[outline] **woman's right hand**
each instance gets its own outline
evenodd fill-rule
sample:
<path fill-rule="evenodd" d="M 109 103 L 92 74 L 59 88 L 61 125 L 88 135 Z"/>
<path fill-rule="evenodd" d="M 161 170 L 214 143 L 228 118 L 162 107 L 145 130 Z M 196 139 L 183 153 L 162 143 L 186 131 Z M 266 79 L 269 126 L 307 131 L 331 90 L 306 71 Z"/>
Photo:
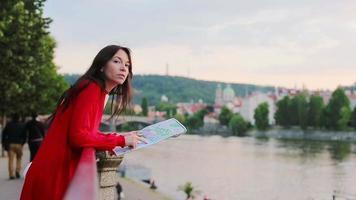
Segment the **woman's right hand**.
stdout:
<path fill-rule="evenodd" d="M 147 143 L 147 142 L 144 137 L 140 136 L 141 135 L 137 132 L 139 131 L 133 131 L 129 132 L 120 134 L 123 135 L 125 139 L 125 145 L 133 148 L 137 148 L 136 147 L 139 142 L 142 142 Z"/>

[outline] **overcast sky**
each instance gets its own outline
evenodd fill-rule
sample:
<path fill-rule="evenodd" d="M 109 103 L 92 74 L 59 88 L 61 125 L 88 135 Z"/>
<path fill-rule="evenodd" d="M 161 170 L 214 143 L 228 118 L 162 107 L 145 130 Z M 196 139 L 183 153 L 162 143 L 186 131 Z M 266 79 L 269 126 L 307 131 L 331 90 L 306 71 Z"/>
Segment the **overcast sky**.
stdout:
<path fill-rule="evenodd" d="M 170 75 L 186 76 L 197 79 L 291 87 L 297 86 L 299 89 L 303 84 L 310 89 L 333 89 L 340 85 L 352 85 L 356 80 L 356 0 L 300 0 L 296 1 L 276 0 L 179 0 L 173 1 L 161 0 L 50 0 L 45 3 L 45 16 L 53 19 L 50 30 L 57 42 L 55 62 L 60 68 L 60 73 L 84 73 L 99 50 L 107 44 L 118 44 L 130 47 L 133 52 L 133 65 L 135 74 L 165 74 L 167 62 Z"/>

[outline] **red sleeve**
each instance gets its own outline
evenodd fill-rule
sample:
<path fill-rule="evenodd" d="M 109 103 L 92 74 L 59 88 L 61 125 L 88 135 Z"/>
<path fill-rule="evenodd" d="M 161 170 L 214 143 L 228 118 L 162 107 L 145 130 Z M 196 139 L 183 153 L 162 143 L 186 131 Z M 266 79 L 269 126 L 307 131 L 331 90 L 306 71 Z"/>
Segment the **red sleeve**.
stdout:
<path fill-rule="evenodd" d="M 95 109 L 98 109 L 96 105 L 100 98 L 100 88 L 94 84 L 90 84 L 81 92 L 80 92 L 76 99 L 73 101 L 74 105 L 70 123 L 69 126 L 69 143 L 74 147 L 91 147 L 100 150 L 112 150 L 116 146 L 125 146 L 125 141 L 124 137 L 119 135 L 113 134 L 104 134 L 97 130 L 94 130 L 95 116 Z"/>

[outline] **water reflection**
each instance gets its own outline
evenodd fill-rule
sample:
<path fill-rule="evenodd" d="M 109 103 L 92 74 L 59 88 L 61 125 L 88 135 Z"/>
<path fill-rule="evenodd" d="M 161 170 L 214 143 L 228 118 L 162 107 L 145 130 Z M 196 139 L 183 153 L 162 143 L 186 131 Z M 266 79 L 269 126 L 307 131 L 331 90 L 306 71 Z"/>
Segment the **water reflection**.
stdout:
<path fill-rule="evenodd" d="M 327 149 L 330 154 L 331 158 L 336 161 L 342 161 L 349 157 L 351 152 L 351 143 L 343 142 L 333 142 L 329 144 Z"/>
<path fill-rule="evenodd" d="M 277 139 L 278 142 L 276 147 L 285 149 L 290 152 L 296 152 L 299 156 L 304 158 L 309 157 L 316 157 L 321 154 L 326 150 L 330 154 L 330 158 L 335 161 L 339 162 L 343 161 L 348 158 L 348 157 L 352 152 L 352 143 L 348 142 L 334 141 L 323 141 L 305 140 L 281 139 Z M 258 141 L 262 140 L 256 138 Z"/>

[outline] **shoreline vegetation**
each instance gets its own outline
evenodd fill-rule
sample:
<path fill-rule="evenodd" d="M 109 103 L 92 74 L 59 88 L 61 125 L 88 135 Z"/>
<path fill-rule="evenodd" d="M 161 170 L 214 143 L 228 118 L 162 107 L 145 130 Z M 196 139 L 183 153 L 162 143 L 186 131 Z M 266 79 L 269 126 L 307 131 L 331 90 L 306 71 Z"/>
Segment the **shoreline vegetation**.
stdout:
<path fill-rule="evenodd" d="M 342 131 L 338 131 L 318 129 L 310 129 L 304 130 L 298 127 L 293 127 L 288 129 L 280 127 L 274 127 L 263 131 L 255 129 L 252 129 L 248 131 L 243 135 L 238 136 L 233 134 L 227 127 L 222 126 L 214 129 L 207 130 L 202 128 L 203 129 L 191 130 L 187 133 L 192 135 L 209 136 L 216 136 L 229 137 L 233 136 L 242 137 L 272 138 L 279 139 L 290 139 L 307 140 L 330 141 L 339 141 L 352 142 L 356 142 L 356 130 Z"/>

